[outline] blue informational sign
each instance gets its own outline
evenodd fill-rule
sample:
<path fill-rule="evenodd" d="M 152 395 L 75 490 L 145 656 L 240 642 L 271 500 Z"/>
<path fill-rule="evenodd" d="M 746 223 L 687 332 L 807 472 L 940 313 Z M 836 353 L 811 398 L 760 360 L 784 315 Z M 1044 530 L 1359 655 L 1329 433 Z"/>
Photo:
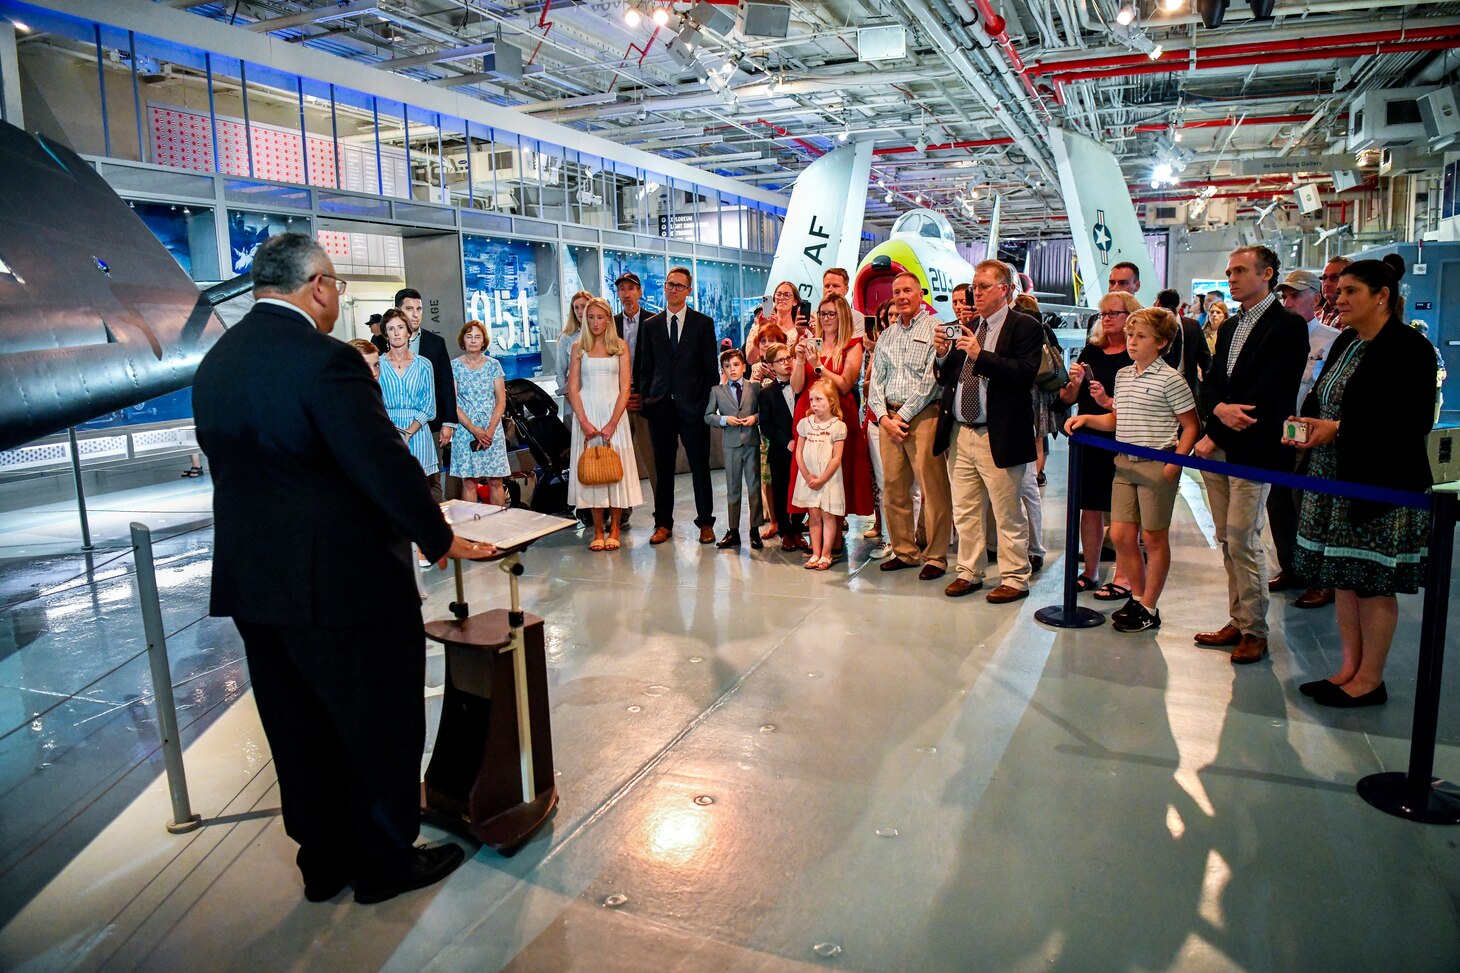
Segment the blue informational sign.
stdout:
<path fill-rule="evenodd" d="M 694 307 L 702 313 L 709 315 L 715 322 L 717 339 L 729 338 L 737 348 L 743 343 L 743 336 L 737 314 L 737 306 L 740 292 L 739 269 L 736 264 L 704 260 L 695 263 L 695 288 Z"/>
<path fill-rule="evenodd" d="M 500 363 L 507 379 L 532 377 L 541 370 L 540 328 L 541 320 L 540 300 L 557 300 L 553 246 L 545 243 L 465 235 L 462 239 L 468 320 L 481 320 L 486 326 L 489 338 L 488 353 Z"/>
<path fill-rule="evenodd" d="M 608 298 L 616 313 L 622 310 L 613 282 L 623 273 L 632 272 L 638 276 L 643 287 L 642 306 L 651 313 L 664 309 L 664 279 L 667 268 L 664 256 L 622 251 L 603 250 L 603 294 Z"/>
<path fill-rule="evenodd" d="M 95 430 L 162 422 L 192 419 L 191 387 L 147 400 L 139 404 L 115 411 L 77 425 L 77 430 Z"/>

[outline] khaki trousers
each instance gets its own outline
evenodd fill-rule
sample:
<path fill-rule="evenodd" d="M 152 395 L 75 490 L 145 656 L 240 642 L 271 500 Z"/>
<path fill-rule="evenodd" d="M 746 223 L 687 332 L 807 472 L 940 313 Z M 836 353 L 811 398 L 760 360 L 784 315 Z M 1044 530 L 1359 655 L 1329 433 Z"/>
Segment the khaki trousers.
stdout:
<path fill-rule="evenodd" d="M 635 461 L 640 477 L 647 477 L 649 489 L 649 493 L 646 498 L 653 509 L 653 492 L 656 481 L 654 452 L 647 419 L 640 412 L 626 412 L 631 434 Z"/>
<path fill-rule="evenodd" d="M 1262 540 L 1265 506 L 1270 485 L 1203 471 L 1202 478 L 1206 487 L 1217 540 L 1222 547 L 1228 582 L 1230 621 L 1242 634 L 1265 638 L 1268 634 L 1267 615 L 1269 600 L 1266 558 Z M 1225 452 L 1218 448 L 1211 457 L 1218 461 L 1225 461 Z"/>
<path fill-rule="evenodd" d="M 951 501 L 946 463 L 942 457 L 933 455 L 938 406 L 934 402 L 915 415 L 909 424 L 909 436 L 900 444 L 884 433 L 880 436 L 879 447 L 885 481 L 883 487 L 886 528 L 895 556 L 909 564 L 922 560 L 939 567 L 946 567 L 951 528 Z M 915 541 L 913 490 L 915 482 L 922 485 L 922 508 L 926 531 L 925 546 L 920 550 Z"/>
<path fill-rule="evenodd" d="M 997 558 L 1003 584 L 1023 590 L 1030 586 L 1031 568 L 1028 556 L 1029 524 L 1020 495 L 1028 463 L 1000 469 L 993 460 L 987 427 L 971 428 L 955 423 L 946 456 L 954 522 L 958 532 L 957 575 L 966 581 L 983 580 L 987 538 L 984 511 L 987 503 L 997 530 Z"/>

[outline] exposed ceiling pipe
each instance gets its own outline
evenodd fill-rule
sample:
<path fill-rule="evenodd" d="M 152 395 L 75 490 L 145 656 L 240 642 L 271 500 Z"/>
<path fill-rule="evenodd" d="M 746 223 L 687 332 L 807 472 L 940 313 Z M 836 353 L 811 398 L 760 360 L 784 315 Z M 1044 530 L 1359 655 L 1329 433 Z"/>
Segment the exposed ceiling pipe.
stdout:
<path fill-rule="evenodd" d="M 1015 140 L 1010 137 L 996 137 L 987 139 L 967 140 L 926 146 L 925 153 L 953 149 L 976 148 L 1014 144 Z M 914 145 L 901 145 L 874 149 L 874 155 L 882 155 L 908 153 L 915 153 L 919 151 L 918 147 Z"/>
<path fill-rule="evenodd" d="M 1029 77 L 1024 64 L 1007 35 L 1003 18 L 994 12 L 988 0 L 972 0 L 980 16 L 980 21 L 975 24 L 964 23 L 964 29 L 974 34 L 975 29 L 997 44 L 1002 49 L 1010 67 L 1016 74 L 1042 113 L 1048 118 L 1049 110 L 1042 97 Z"/>
<path fill-rule="evenodd" d="M 1455 35 L 1460 32 L 1460 19 L 1448 18 L 1443 21 L 1430 21 L 1410 27 L 1380 31 L 1367 31 L 1357 38 L 1351 25 L 1327 32 L 1313 28 L 1300 34 L 1284 32 L 1257 42 L 1165 50 L 1154 62 L 1147 55 L 1125 51 L 1116 53 L 1058 60 L 1041 61 L 1028 68 L 1029 73 L 1036 75 L 1059 74 L 1105 68 L 1159 64 L 1170 62 L 1181 65 L 1193 60 L 1261 53 L 1277 50 L 1317 49 L 1389 41 L 1403 41 Z"/>
<path fill-rule="evenodd" d="M 1191 120 L 1180 123 L 1177 127 L 1183 129 L 1223 128 L 1240 125 L 1248 126 L 1257 125 L 1276 125 L 1306 122 L 1312 118 L 1312 114 L 1292 114 L 1268 116 L 1247 116 L 1239 118 L 1207 119 Z M 1170 129 L 1170 124 L 1143 124 L 1132 127 L 1132 132 L 1164 132 Z"/>
<path fill-rule="evenodd" d="M 1460 42 L 1460 34 L 1447 38 L 1415 42 L 1357 43 L 1347 46 L 1335 47 L 1332 40 L 1323 39 L 1318 47 L 1304 47 L 1239 57 L 1216 57 L 1212 54 L 1174 63 L 1163 58 L 1159 61 L 1094 71 L 1053 75 L 1051 79 L 1056 85 L 1134 75 L 1180 73 L 1195 70 L 1213 70 L 1319 60 L 1452 49 Z"/>
<path fill-rule="evenodd" d="M 379 4 L 374 0 L 351 0 L 329 7 L 322 7 L 298 13 L 237 25 L 242 29 L 254 32 L 265 33 L 283 29 L 321 23 L 377 11 Z"/>

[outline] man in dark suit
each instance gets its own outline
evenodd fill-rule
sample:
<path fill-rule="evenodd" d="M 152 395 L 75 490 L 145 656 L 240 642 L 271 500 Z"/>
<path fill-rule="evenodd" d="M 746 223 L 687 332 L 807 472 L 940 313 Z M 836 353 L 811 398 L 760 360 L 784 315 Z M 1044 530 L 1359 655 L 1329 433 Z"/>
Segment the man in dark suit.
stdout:
<path fill-rule="evenodd" d="M 692 273 L 685 267 L 673 267 L 665 277 L 666 309 L 644 320 L 638 339 L 640 354 L 638 373 L 644 412 L 649 421 L 657 476 L 655 488 L 655 529 L 649 542 L 660 545 L 671 537 L 678 444 L 683 443 L 693 485 L 700 543 L 714 543 L 713 499 L 709 468 L 710 432 L 703 419 L 711 388 L 719 382 L 718 349 L 714 320 L 686 306 L 692 285 Z"/>
<path fill-rule="evenodd" d="M 934 332 L 935 374 L 942 388 L 933 447 L 935 456 L 946 452 L 954 519 L 958 534 L 957 576 L 944 590 L 949 597 L 960 597 L 982 588 L 985 541 L 984 504 L 990 504 L 998 533 L 998 559 L 1002 582 L 987 595 L 987 601 L 1000 605 L 1027 597 L 1032 570 L 1028 554 L 1029 522 L 1019 495 L 1027 464 L 1036 460 L 1032 392 L 1041 357 L 1044 335 L 1040 321 L 1008 305 L 1013 282 L 1009 267 L 998 260 L 984 260 L 977 265 L 970 291 L 975 318 L 959 325 L 962 336 L 952 343 L 940 326 Z"/>
<path fill-rule="evenodd" d="M 429 558 L 492 556 L 492 547 L 455 538 L 433 501 L 421 471 L 385 412 L 379 387 L 358 351 L 330 337 L 344 285 L 323 250 L 304 234 L 281 234 L 260 245 L 251 270 L 257 304 L 211 348 L 197 371 L 193 397 L 199 445 L 207 452 L 214 480 L 215 548 L 210 615 L 232 617 L 244 641 L 255 698 L 277 769 L 286 833 L 300 845 L 296 858 L 311 902 L 332 898 L 353 880 L 358 902 L 376 902 L 445 877 L 464 857 L 456 845 L 418 849 L 420 761 L 424 743 L 424 636 L 409 544 L 413 540 Z"/>
<path fill-rule="evenodd" d="M 418 290 L 404 288 L 397 291 L 394 298 L 395 306 L 403 312 L 411 335 L 410 344 L 411 351 L 424 357 L 432 366 L 436 406 L 436 416 L 427 422 L 437 442 L 441 474 L 430 478 L 432 494 L 438 503 L 443 499 L 442 476 L 447 478 L 446 499 L 460 497 L 461 485 L 458 479 L 450 477 L 450 445 L 456 421 L 456 395 L 450 355 L 443 337 L 422 327 L 423 300 Z"/>
<path fill-rule="evenodd" d="M 1309 353 L 1307 322 L 1282 306 L 1273 289 L 1277 281 L 1279 259 L 1269 248 L 1258 246 L 1237 248 L 1229 256 L 1226 273 L 1232 297 L 1242 308 L 1219 327 L 1213 362 L 1202 383 L 1202 406 L 1206 415 L 1205 434 L 1193 451 L 1200 457 L 1271 470 L 1292 471 L 1293 452 L 1282 444 L 1282 423 L 1291 413 Z M 1216 534 L 1223 550 L 1231 610 L 1229 622 L 1216 631 L 1196 634 L 1196 644 L 1212 647 L 1232 647 L 1231 662 L 1241 664 L 1256 662 L 1267 653 L 1268 578 L 1261 532 L 1268 484 L 1203 471 Z"/>
<path fill-rule="evenodd" d="M 626 272 L 617 277 L 615 287 L 623 310 L 614 316 L 614 322 L 620 338 L 628 344 L 633 376 L 629 401 L 627 407 L 627 417 L 633 442 L 636 464 L 641 475 L 648 480 L 652 498 L 656 480 L 656 470 L 649 424 L 643 413 L 642 393 L 640 383 L 640 353 L 638 341 L 642 322 L 649 316 L 641 305 L 642 285 L 636 273 Z M 620 521 L 626 526 L 631 511 L 625 510 Z"/>

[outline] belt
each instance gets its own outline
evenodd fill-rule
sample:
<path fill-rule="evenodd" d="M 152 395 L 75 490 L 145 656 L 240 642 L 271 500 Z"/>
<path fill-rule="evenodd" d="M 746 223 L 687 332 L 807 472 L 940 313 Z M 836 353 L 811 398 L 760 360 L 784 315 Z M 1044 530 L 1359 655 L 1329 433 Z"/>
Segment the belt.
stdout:
<path fill-rule="evenodd" d="M 959 424 L 964 427 L 972 429 L 985 428 L 987 427 L 987 422 L 971 422 L 960 420 L 958 420 Z"/>
<path fill-rule="evenodd" d="M 900 411 L 905 402 L 903 401 L 887 401 L 885 404 L 886 413 L 895 413 Z"/>

